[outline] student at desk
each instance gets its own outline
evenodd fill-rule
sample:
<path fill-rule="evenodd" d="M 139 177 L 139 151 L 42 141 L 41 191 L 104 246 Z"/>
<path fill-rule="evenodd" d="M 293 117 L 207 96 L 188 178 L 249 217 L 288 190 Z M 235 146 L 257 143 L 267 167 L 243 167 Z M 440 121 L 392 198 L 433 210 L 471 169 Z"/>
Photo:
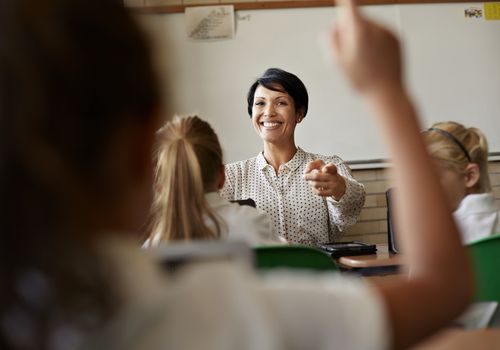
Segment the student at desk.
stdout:
<path fill-rule="evenodd" d="M 493 234 L 500 233 L 500 213 L 496 205 L 494 196 L 491 190 L 488 168 L 488 144 L 486 138 L 480 130 L 472 127 L 468 128 L 459 123 L 453 122 L 441 122 L 433 125 L 424 132 L 423 136 L 430 154 L 435 161 L 437 170 L 454 216 L 462 235 L 463 242 L 466 244 Z"/>
<path fill-rule="evenodd" d="M 333 41 L 340 65 L 378 120 L 395 162 L 395 180 L 405 200 L 399 202 L 405 253 L 412 267 L 412 279 L 374 286 L 339 276 L 277 274 L 262 278 L 239 265 L 228 262 L 192 264 L 173 276 L 159 269 L 157 261 L 138 247 L 136 231 L 146 218 L 150 203 L 152 171 L 151 153 L 159 118 L 160 96 L 150 50 L 143 33 L 119 0 L 4 0 L 0 2 L 0 186 L 2 201 L 0 239 L 0 348 L 5 349 L 83 350 L 88 349 L 205 349 L 209 350 L 250 349 L 402 349 L 444 326 L 464 308 L 471 296 L 471 273 L 445 199 L 421 139 L 414 110 L 402 82 L 398 42 L 391 33 L 364 18 L 351 3 L 339 19 Z"/>
<path fill-rule="evenodd" d="M 216 133 L 208 123 L 196 116 L 191 117 L 177 117 L 172 121 L 168 121 L 157 133 L 157 145 L 155 159 L 155 191 L 151 214 L 150 234 L 143 247 L 157 246 L 162 242 L 207 239 L 227 239 L 244 241 L 252 245 L 262 243 L 280 242 L 273 236 L 269 216 L 255 208 L 230 202 L 221 198 L 217 192 L 223 185 L 225 181 L 222 149 Z"/>

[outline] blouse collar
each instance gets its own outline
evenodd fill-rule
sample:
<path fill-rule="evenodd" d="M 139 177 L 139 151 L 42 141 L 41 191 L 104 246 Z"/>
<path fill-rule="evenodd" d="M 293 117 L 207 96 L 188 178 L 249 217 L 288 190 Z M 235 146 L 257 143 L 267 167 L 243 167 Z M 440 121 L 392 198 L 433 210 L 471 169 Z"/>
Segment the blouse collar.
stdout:
<path fill-rule="evenodd" d="M 304 151 L 299 147 L 297 147 L 297 150 L 294 156 L 286 163 L 281 166 L 283 166 L 287 167 L 290 171 L 295 171 L 306 159 L 306 152 Z M 267 162 L 263 154 L 263 150 L 257 155 L 256 159 L 257 165 L 259 169 L 264 170 L 268 167 L 272 166 L 271 165 L 267 163 Z"/>

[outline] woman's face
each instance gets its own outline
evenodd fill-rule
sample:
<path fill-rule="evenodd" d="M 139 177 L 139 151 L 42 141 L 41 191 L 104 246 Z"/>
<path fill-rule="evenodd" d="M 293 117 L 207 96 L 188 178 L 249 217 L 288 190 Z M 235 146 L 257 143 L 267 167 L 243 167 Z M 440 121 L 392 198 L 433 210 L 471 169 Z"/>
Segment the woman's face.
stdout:
<path fill-rule="evenodd" d="M 263 86 L 259 85 L 255 92 L 252 110 L 252 121 L 255 129 L 260 138 L 265 142 L 276 144 L 286 144 L 294 142 L 294 132 L 296 124 L 302 119 L 301 112 L 297 112 L 294 101 L 290 95 L 285 92 L 269 90 Z M 281 90 L 283 90 L 280 86 L 276 86 Z"/>

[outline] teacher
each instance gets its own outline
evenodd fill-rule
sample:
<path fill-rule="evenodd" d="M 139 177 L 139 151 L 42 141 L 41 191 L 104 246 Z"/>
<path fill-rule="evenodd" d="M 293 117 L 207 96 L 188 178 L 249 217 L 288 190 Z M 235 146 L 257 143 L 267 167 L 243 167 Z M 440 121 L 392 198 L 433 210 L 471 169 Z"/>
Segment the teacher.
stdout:
<path fill-rule="evenodd" d="M 337 155 L 327 156 L 309 153 L 296 146 L 294 136 L 295 128 L 306 116 L 308 108 L 308 93 L 302 81 L 295 75 L 277 68 L 270 68 L 250 87 L 247 97 L 248 111 L 257 135 L 262 139 L 264 150 L 253 158 L 225 165 L 226 182 L 219 194 L 227 200 L 237 200 L 249 198 L 254 200 L 258 208 L 268 213 L 271 217 L 275 233 L 289 242 L 315 246 L 319 244 L 336 241 L 340 238 L 344 230 L 355 223 L 365 200 L 365 188 L 352 177 L 349 167 Z"/>

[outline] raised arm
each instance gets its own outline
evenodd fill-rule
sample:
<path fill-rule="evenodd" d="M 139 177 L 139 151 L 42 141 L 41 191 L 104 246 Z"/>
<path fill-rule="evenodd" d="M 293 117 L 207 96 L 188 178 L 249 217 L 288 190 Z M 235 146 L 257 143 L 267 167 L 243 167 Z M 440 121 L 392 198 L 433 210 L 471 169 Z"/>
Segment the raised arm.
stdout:
<path fill-rule="evenodd" d="M 337 25 L 333 30 L 332 41 L 336 58 L 340 66 L 375 116 L 388 147 L 394 166 L 395 185 L 399 188 L 396 200 L 397 216 L 404 252 L 411 269 L 411 278 L 407 281 L 378 285 L 379 290 L 385 300 L 393 330 L 394 348 L 404 348 L 443 326 L 462 311 L 472 296 L 472 280 L 470 267 L 444 195 L 423 144 L 419 131 L 419 125 L 415 110 L 403 84 L 399 42 L 389 31 L 363 17 L 351 0 L 338 0 L 342 6 Z"/>

